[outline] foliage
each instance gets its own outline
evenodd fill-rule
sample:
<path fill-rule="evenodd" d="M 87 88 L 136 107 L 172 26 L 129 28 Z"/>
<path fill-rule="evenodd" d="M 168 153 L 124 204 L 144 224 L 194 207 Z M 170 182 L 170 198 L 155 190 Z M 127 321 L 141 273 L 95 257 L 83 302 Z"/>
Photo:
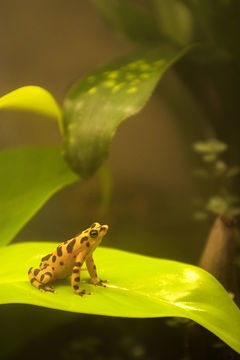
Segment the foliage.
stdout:
<path fill-rule="evenodd" d="M 230 166 L 219 157 L 228 149 L 228 145 L 216 139 L 211 139 L 206 141 L 197 142 L 193 144 L 193 149 L 201 158 L 201 167 L 195 168 L 194 175 L 201 180 L 207 182 L 208 190 L 204 198 L 194 200 L 199 209 L 199 210 L 194 213 L 195 220 L 202 220 L 208 218 L 209 214 L 219 215 L 226 214 L 233 217 L 240 214 L 239 198 L 230 192 L 230 182 L 235 176 L 239 174 L 240 170 L 239 166 Z"/>
<path fill-rule="evenodd" d="M 25 86 L 15 90 L 5 95 L 0 98 L 0 110 L 12 110 L 29 111 L 41 114 L 50 118 L 57 119 L 60 124 L 61 118 L 61 110 L 52 95 L 46 90 L 38 86 Z"/>
<path fill-rule="evenodd" d="M 186 57 L 187 71 L 191 78 L 190 85 L 197 96 L 202 89 L 200 97 L 204 105 L 205 83 L 197 83 L 198 68 L 200 75 L 208 71 L 213 78 L 212 82 L 221 89 L 220 94 L 226 94 L 224 85 L 214 78 L 215 70 L 211 64 L 235 65 L 230 67 L 237 73 L 240 51 L 238 36 L 240 25 L 238 20 L 239 2 L 235 0 L 208 1 L 184 0 L 150 0 L 144 7 L 131 5 L 125 1 L 115 0 L 92 0 L 98 10 L 109 23 L 129 39 L 141 45 L 138 50 L 98 69 L 77 82 L 66 96 L 62 111 L 52 96 L 45 89 L 29 86 L 18 89 L 0 98 L 0 109 L 5 109 L 37 112 L 58 120 L 63 140 L 64 156 L 70 166 L 78 175 L 71 171 L 60 155 L 60 149 L 28 148 L 7 150 L 0 152 L 0 163 L 3 175 L 0 180 L 1 204 L 0 220 L 1 244 L 6 245 L 53 193 L 65 186 L 79 180 L 79 176 L 87 178 L 93 175 L 102 165 L 108 154 L 111 140 L 121 122 L 141 109 L 147 101 L 165 71 L 186 54 L 199 42 L 197 51 Z M 210 330 L 239 352 L 240 319 L 239 310 L 219 283 L 211 276 L 197 267 L 170 261 L 144 257 L 109 249 L 99 250 L 97 257 L 102 265 L 102 276 L 110 279 L 109 289 L 95 288 L 95 296 L 82 299 L 73 295 L 66 281 L 57 285 L 58 295 L 42 294 L 30 286 L 25 272 L 55 245 L 34 242 L 2 247 L 0 251 L 1 263 L 1 303 L 17 302 L 33 304 L 70 311 L 129 317 L 164 316 L 178 316 L 192 319 Z M 240 172 L 237 166 L 230 167 L 218 157 L 226 150 L 226 144 L 211 139 L 207 142 L 195 143 L 195 150 L 200 154 L 205 165 L 196 171 L 198 177 L 215 180 L 230 179 Z M 238 199 L 224 189 L 208 198 L 204 210 L 214 213 L 229 212 L 234 215 L 239 214 Z M 102 171 L 101 177 L 104 190 L 106 203 L 108 202 L 111 185 L 107 172 Z M 211 117 L 211 112 L 206 109 L 207 117 Z M 179 74 L 184 75 L 179 64 Z M 230 103 L 230 111 L 235 107 Z"/>
<path fill-rule="evenodd" d="M 23 147 L 4 150 L 0 152 L 0 166 L 1 170 L 0 187 L 0 213 L 0 246 L 8 244 L 17 233 L 53 194 L 63 187 L 79 180 L 79 177 L 70 170 L 62 158 L 58 148 L 45 148 Z"/>
<path fill-rule="evenodd" d="M 105 159 L 108 153 L 111 140 L 116 131 L 117 126 L 124 120 L 138 111 L 143 107 L 163 73 L 184 54 L 186 50 L 176 52 L 170 49 L 158 48 L 153 48 L 149 47 L 140 50 L 115 63 L 107 65 L 90 74 L 85 78 L 79 81 L 70 91 L 65 100 L 63 111 L 64 155 L 73 169 L 83 177 L 88 177 L 93 174 Z"/>
<path fill-rule="evenodd" d="M 87 277 L 86 272 L 82 272 L 80 276 L 83 280 L 82 287 L 95 293 L 83 298 L 77 296 L 72 292 L 69 279 L 55 283 L 56 294 L 48 293 L 43 294 L 31 285 L 26 275 L 29 268 L 38 265 L 42 256 L 51 251 L 56 245 L 55 243 L 36 242 L 11 245 L 2 249 L 0 253 L 1 268 L 0 273 L 0 279 L 1 303 L 25 303 L 69 311 L 112 316 L 131 317 L 160 317 L 167 316 L 182 317 L 192 319 L 213 332 L 234 349 L 240 352 L 239 335 L 240 312 L 226 291 L 215 278 L 205 271 L 197 267 L 178 262 L 148 257 L 123 251 L 106 248 L 97 249 L 95 255 L 96 262 L 99 266 L 99 276 L 103 279 L 108 279 L 107 288 L 97 287 L 86 283 Z"/>

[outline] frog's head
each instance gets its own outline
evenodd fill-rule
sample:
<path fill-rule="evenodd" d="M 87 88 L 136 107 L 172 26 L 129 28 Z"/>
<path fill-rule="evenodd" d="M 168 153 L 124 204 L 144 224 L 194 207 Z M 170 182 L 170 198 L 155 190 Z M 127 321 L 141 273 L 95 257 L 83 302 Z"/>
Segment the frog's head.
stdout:
<path fill-rule="evenodd" d="M 94 223 L 93 223 L 89 229 L 89 236 L 90 240 L 94 243 L 100 243 L 103 237 L 107 232 L 109 227 L 107 226 L 109 225 L 100 225 L 100 224 L 96 222 Z"/>

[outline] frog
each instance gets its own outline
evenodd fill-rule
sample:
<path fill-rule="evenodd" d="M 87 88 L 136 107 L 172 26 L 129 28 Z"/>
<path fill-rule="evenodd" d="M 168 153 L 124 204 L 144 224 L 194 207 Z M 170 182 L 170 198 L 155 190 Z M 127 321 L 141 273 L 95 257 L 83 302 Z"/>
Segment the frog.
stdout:
<path fill-rule="evenodd" d="M 28 271 L 28 276 L 31 284 L 42 292 L 48 292 L 57 293 L 51 285 L 52 282 L 57 279 L 63 279 L 71 275 L 71 284 L 73 292 L 77 295 L 81 296 L 94 294 L 79 287 L 80 281 L 80 273 L 82 270 L 88 270 L 90 277 L 90 283 L 96 286 L 101 286 L 106 287 L 105 283 L 108 282 L 98 278 L 97 273 L 96 266 L 93 259 L 93 253 L 97 247 L 101 244 L 103 238 L 108 231 L 109 225 L 101 225 L 97 221 L 88 228 L 67 241 L 60 243 L 54 251 L 41 258 L 41 262 L 38 268 L 31 267 Z M 85 262 L 86 266 L 86 269 L 82 267 Z"/>

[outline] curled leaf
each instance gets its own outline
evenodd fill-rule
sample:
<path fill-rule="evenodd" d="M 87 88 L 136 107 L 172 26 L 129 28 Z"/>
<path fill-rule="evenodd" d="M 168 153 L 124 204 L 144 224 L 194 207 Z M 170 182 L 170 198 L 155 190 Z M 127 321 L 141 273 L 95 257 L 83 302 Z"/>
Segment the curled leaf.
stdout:
<path fill-rule="evenodd" d="M 27 273 L 31 266 L 37 267 L 42 256 L 49 253 L 57 246 L 53 243 L 38 242 L 22 243 L 1 248 L 0 255 L 0 303 L 25 303 L 73 312 L 113 316 L 130 317 L 178 317 L 191 319 L 211 331 L 240 354 L 240 311 L 222 285 L 210 274 L 198 267 L 178 262 L 143 256 L 123 251 L 100 247 L 93 255 L 98 266 L 100 278 L 109 280 L 106 288 L 90 285 L 87 281 L 89 277 L 86 272 L 81 272 L 81 286 L 88 291 L 93 291 L 94 295 L 89 295 L 84 298 L 79 297 L 72 292 L 70 279 L 54 283 L 57 294 L 47 293 L 43 294 L 30 284 Z"/>
<path fill-rule="evenodd" d="M 43 88 L 38 86 L 25 86 L 14 90 L 0 98 L 0 109 L 26 111 L 38 113 L 48 117 L 58 119 L 60 128 L 61 128 L 61 110 L 53 96 L 49 92 Z"/>

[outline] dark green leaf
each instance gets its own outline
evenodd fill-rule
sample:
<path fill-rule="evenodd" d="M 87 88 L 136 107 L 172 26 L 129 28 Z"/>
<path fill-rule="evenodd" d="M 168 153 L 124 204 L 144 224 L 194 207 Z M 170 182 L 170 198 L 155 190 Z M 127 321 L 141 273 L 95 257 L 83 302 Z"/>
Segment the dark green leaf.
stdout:
<path fill-rule="evenodd" d="M 159 37 L 158 29 L 154 18 L 151 14 L 146 11 L 144 11 L 138 7 L 133 5 L 126 1 L 122 0 L 92 0 L 95 6 L 103 18 L 113 27 L 121 33 L 125 35 L 128 39 L 139 42 L 152 41 L 156 41 Z"/>
<path fill-rule="evenodd" d="M 189 9 L 185 4 L 178 0 L 153 0 L 155 15 L 159 26 L 160 34 L 168 39 L 172 42 L 179 45 L 183 46 L 188 44 L 193 41 L 193 20 L 192 15 Z"/>
<path fill-rule="evenodd" d="M 63 112 L 64 142 L 64 148 L 65 156 L 72 168 L 83 177 L 87 177 L 93 174 L 107 156 L 111 140 L 115 132 L 118 125 L 125 119 L 139 111 L 145 104 L 159 80 L 166 70 L 182 56 L 184 55 L 187 50 L 175 51 L 168 49 L 145 48 L 114 63 L 99 69 L 77 83 L 70 91 L 65 101 Z"/>
<path fill-rule="evenodd" d="M 195 25 L 196 32 L 200 36 L 198 40 L 203 40 L 204 38 L 212 44 L 223 48 L 239 56 L 240 54 L 239 38 L 238 36 L 240 29 L 239 14 L 240 16 L 240 2 L 237 0 L 180 0 L 180 1 L 187 4 L 191 10 Z"/>

